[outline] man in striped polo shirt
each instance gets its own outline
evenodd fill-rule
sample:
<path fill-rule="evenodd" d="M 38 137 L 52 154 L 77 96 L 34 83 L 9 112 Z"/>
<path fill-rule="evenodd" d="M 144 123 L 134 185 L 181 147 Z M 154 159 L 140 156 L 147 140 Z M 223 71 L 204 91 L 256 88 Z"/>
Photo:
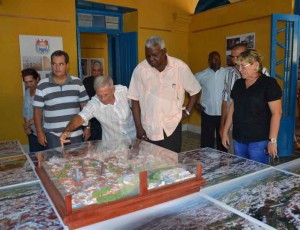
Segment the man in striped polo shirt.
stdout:
<path fill-rule="evenodd" d="M 222 134 L 224 127 L 225 122 L 229 108 L 231 101 L 231 96 L 230 98 L 231 91 L 236 80 L 240 78 L 241 78 L 240 71 L 236 68 L 236 64 L 237 58 L 240 54 L 241 53 L 247 49 L 246 45 L 242 43 L 241 43 L 234 45 L 231 50 L 231 54 L 230 57 L 233 65 L 232 67 L 228 67 L 228 72 L 226 76 L 225 75 L 224 85 L 224 89 L 222 95 L 222 99 L 223 99 L 221 107 L 221 122 L 219 132 L 219 134 L 222 138 Z M 228 149 L 228 152 L 233 154 L 234 153 L 233 144 L 234 143 L 231 143 Z M 232 136 L 231 132 L 230 131 L 230 136 L 232 142 Z"/>
<path fill-rule="evenodd" d="M 34 99 L 33 105 L 34 109 L 34 122 L 36 127 L 38 140 L 41 145 L 45 146 L 49 149 L 59 147 L 60 145 L 60 140 L 59 138 L 62 132 L 65 127 L 73 117 L 75 115 L 85 106 L 89 98 L 83 85 L 80 79 L 70 75 L 66 72 L 69 66 L 69 57 L 66 52 L 59 50 L 54 52 L 51 56 L 52 74 L 47 78 L 41 80 L 38 85 Z M 70 134 L 70 139 L 71 143 L 77 143 L 83 141 L 83 137 L 82 136 L 83 132 L 80 127 Z M 84 136 L 87 140 L 90 135 L 90 131 L 87 126 L 84 131 Z"/>

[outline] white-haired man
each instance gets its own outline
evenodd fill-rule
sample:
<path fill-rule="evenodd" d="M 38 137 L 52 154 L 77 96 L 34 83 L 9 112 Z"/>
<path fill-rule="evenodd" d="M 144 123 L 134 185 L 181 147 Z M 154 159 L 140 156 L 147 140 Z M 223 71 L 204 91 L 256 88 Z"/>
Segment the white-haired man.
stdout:
<path fill-rule="evenodd" d="M 135 69 L 132 76 L 128 93 L 128 98 L 132 100 L 133 115 L 137 131 L 137 138 L 143 139 L 160 146 L 177 152 L 181 152 L 181 120 L 189 116 L 196 101 L 201 88 L 190 69 L 184 62 L 176 58 L 169 56 L 165 47 L 165 43 L 163 39 L 156 36 L 149 37 L 145 44 L 145 52 L 146 60 L 142 61 Z M 187 106 L 183 107 L 185 92 L 188 92 L 190 96 Z"/>
<path fill-rule="evenodd" d="M 96 78 L 94 82 L 94 86 L 96 94 L 87 104 L 82 111 L 73 117 L 73 118 L 66 127 L 60 137 L 61 144 L 69 142 L 68 137 L 70 132 L 78 127 L 82 125 L 87 124 L 90 119 L 95 118 L 99 121 L 102 127 L 102 140 L 134 139 L 136 135 L 134 123 L 130 106 L 129 102 L 127 98 L 127 87 L 120 85 L 113 86 L 113 81 L 110 77 L 104 76 L 100 78 Z"/>

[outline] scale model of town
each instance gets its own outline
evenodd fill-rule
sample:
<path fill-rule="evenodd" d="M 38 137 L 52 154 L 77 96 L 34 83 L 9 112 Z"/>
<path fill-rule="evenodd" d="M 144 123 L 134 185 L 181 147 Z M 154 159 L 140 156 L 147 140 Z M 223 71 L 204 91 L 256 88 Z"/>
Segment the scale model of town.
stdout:
<path fill-rule="evenodd" d="M 80 208 L 95 204 L 105 204 L 109 202 L 114 202 L 129 198 L 137 198 L 151 191 L 170 186 L 179 182 L 191 181 L 194 184 L 190 187 L 184 184 L 182 188 L 178 187 L 178 193 L 177 197 L 185 193 L 192 193 L 193 190 L 199 191 L 200 184 L 205 184 L 200 175 L 197 163 L 187 166 L 178 163 L 178 157 L 177 153 L 171 151 L 146 142 L 137 140 L 135 143 L 122 142 L 111 145 L 101 141 L 85 143 L 75 147 L 69 147 L 62 149 L 58 148 L 37 153 L 39 164 L 37 171 L 44 183 L 49 179 L 52 185 L 46 187 L 48 191 L 55 187 L 62 197 L 71 196 L 71 210 Z M 143 182 L 141 178 L 141 173 L 145 172 L 146 188 L 142 188 Z M 160 203 L 164 201 L 159 198 L 157 202 Z M 177 198 L 170 196 L 167 200 Z M 45 173 L 48 179 L 43 178 Z M 154 193 L 156 198 L 159 194 Z M 151 206 L 156 203 L 146 205 Z"/>

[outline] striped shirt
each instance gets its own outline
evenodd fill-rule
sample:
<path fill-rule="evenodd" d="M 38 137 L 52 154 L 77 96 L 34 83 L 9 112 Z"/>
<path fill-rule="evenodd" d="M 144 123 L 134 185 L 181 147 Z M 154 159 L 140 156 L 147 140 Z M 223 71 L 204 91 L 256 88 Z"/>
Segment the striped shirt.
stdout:
<path fill-rule="evenodd" d="M 133 119 L 131 110 L 127 96 L 127 87 L 120 85 L 116 85 L 114 94 L 115 100 L 114 104 L 109 104 L 105 105 L 99 100 L 96 94 L 87 104 L 79 114 L 84 120 L 86 124 L 90 119 L 95 117 L 101 124 L 102 130 L 102 140 L 107 140 L 126 139 L 128 140 L 136 138 L 136 132 L 135 125 Z"/>
<path fill-rule="evenodd" d="M 227 67 L 228 71 L 225 77 L 224 82 L 224 87 L 222 95 L 222 99 L 227 102 L 227 103 L 228 108 L 231 102 L 231 91 L 235 82 L 240 78 L 241 78 L 240 72 L 234 67 Z M 269 76 L 269 74 L 266 68 L 264 67 L 262 70 L 262 72 L 264 75 Z"/>
<path fill-rule="evenodd" d="M 33 107 L 39 109 L 43 109 L 44 122 L 43 126 L 44 132 L 49 132 L 57 136 L 60 136 L 62 132 L 74 115 L 78 114 L 80 111 L 80 103 L 87 102 L 89 98 L 83 85 L 80 79 L 76 77 L 68 75 L 66 82 L 62 85 L 56 84 L 53 79 L 51 74 L 50 77 L 41 80 L 37 86 L 36 93 L 34 98 Z M 82 135 L 82 131 L 80 128 L 71 133 L 70 137 L 76 137 Z"/>
<path fill-rule="evenodd" d="M 241 78 L 240 72 L 234 67 L 228 67 L 228 71 L 225 77 L 224 82 L 224 87 L 223 91 L 222 96 L 223 101 L 226 101 L 228 106 L 230 105 L 231 101 L 231 96 L 230 98 L 231 91 L 236 80 L 240 78 Z"/>

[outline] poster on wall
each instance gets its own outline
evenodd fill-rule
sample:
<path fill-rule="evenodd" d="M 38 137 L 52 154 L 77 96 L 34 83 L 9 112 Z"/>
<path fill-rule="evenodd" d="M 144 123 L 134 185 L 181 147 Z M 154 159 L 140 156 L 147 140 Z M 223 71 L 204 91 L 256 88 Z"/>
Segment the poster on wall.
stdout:
<path fill-rule="evenodd" d="M 255 33 L 249 33 L 245 34 L 237 35 L 226 37 L 226 66 L 232 66 L 232 62 L 230 56 L 232 47 L 237 44 L 239 44 L 241 43 L 246 45 L 248 49 L 249 48 L 255 49 Z"/>
<path fill-rule="evenodd" d="M 46 78 L 51 71 L 51 60 L 50 58 L 52 53 L 57 50 L 63 50 L 62 37 L 43 36 L 37 35 L 31 36 L 33 35 L 19 35 L 20 50 L 21 62 L 21 69 L 29 68 L 33 68 L 39 72 L 41 78 Z"/>

